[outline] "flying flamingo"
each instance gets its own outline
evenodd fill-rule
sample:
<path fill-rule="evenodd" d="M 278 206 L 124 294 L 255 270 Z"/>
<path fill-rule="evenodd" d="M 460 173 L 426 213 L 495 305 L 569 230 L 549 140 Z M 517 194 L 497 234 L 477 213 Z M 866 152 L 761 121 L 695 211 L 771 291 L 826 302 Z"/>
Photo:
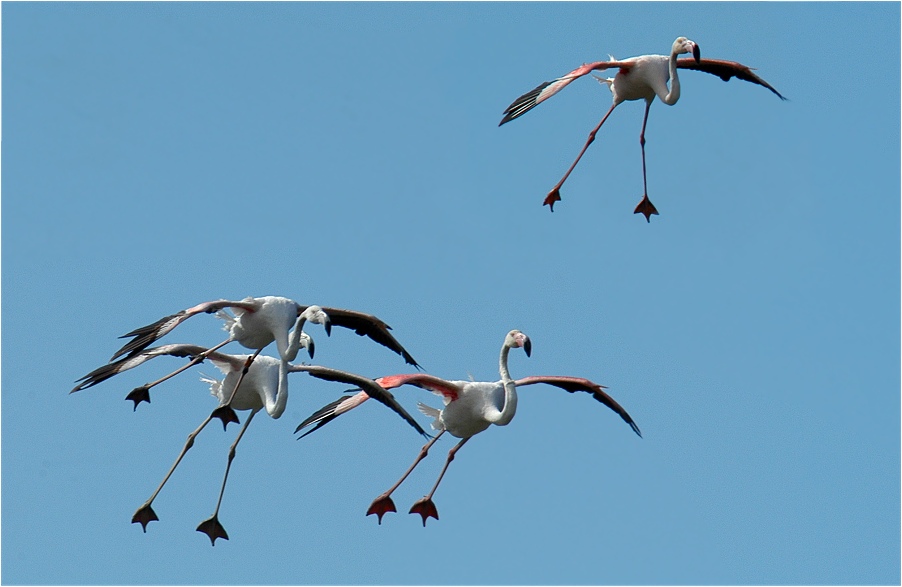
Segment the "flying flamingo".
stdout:
<path fill-rule="evenodd" d="M 597 384 L 587 379 L 572 377 L 550 376 L 536 376 L 513 380 L 508 369 L 508 356 L 510 348 L 523 348 L 528 357 L 531 351 L 531 341 L 525 334 L 514 329 L 506 335 L 499 358 L 500 382 L 449 381 L 423 373 L 387 376 L 375 380 L 381 388 L 390 389 L 407 384 L 431 391 L 443 397 L 444 407 L 441 411 L 419 403 L 419 411 L 434 418 L 432 427 L 440 432 L 421 448 L 413 464 L 393 486 L 374 500 L 366 514 L 376 514 L 380 524 L 383 514 L 397 511 L 390 496 L 428 453 L 429 448 L 447 431 L 461 440 L 450 450 L 437 480 L 429 493 L 413 505 L 408 513 L 421 514 L 424 527 L 429 517 L 439 518 L 432 498 L 449 465 L 460 448 L 473 436 L 485 430 L 492 424 L 504 427 L 514 418 L 517 405 L 517 387 L 541 383 L 549 384 L 571 392 L 584 391 L 592 394 L 595 399 L 612 409 L 641 437 L 641 432 L 627 412 Z M 346 396 L 322 408 L 298 426 L 296 432 L 310 425 L 317 425 L 300 438 L 314 431 L 338 416 L 360 405 L 370 397 L 364 390 L 353 396 Z"/>
<path fill-rule="evenodd" d="M 331 332 L 330 317 L 318 306 L 309 306 L 299 313 L 277 298 L 263 303 L 258 311 L 242 313 L 236 318 L 222 312 L 222 316 L 230 333 L 229 339 L 207 350 L 210 354 L 235 339 L 250 348 L 256 348 L 258 352 L 278 335 L 279 346 L 283 361 L 287 362 L 295 359 L 300 348 L 306 348 L 310 357 L 313 358 L 315 348 L 313 340 L 303 329 L 305 322 L 309 321 L 324 325 L 327 335 Z M 100 367 L 78 380 L 78 384 L 70 393 L 91 387 L 123 371 L 131 369 L 160 354 L 171 354 L 167 351 L 173 346 L 180 348 L 186 345 L 168 345 L 156 348 L 153 353 L 144 350 L 153 340 L 130 351 L 125 357 L 115 360 L 125 353 L 119 351 L 113 361 Z M 149 389 L 202 361 L 207 355 L 200 353 L 192 357 L 188 364 L 155 381 L 136 388 L 125 398 L 134 402 L 135 410 L 141 401 L 150 402 Z M 233 413 L 216 416 L 223 418 L 224 425 L 228 420 L 236 421 Z M 294 321 L 294 330 L 281 329 L 288 321 Z M 246 319 L 243 327 L 240 321 L 245 316 L 254 317 Z M 185 316 L 191 316 L 186 310 Z M 282 320 L 278 320 L 280 311 Z"/>
<path fill-rule="evenodd" d="M 359 335 L 366 336 L 402 356 L 408 364 L 418 367 L 416 361 L 390 333 L 391 327 L 375 316 L 355 311 L 336 308 L 303 305 L 287 298 L 276 296 L 247 297 L 240 301 L 221 300 L 205 302 L 163 318 L 149 325 L 134 330 L 119 338 L 134 337 L 114 354 L 111 361 L 121 356 L 139 352 L 171 331 L 180 324 L 192 316 L 203 313 L 214 313 L 226 322 L 224 328 L 231 334 L 227 342 L 236 341 L 247 348 L 256 350 L 263 348 L 275 339 L 281 357 L 288 362 L 294 360 L 289 342 L 289 332 L 296 319 L 309 308 L 314 307 L 323 310 L 333 325 L 354 330 Z M 227 307 L 237 314 L 233 318 L 224 312 Z M 326 326 L 328 335 L 331 327 Z"/>
<path fill-rule="evenodd" d="M 305 320 L 321 324 L 325 327 L 327 335 L 331 335 L 331 324 L 352 329 L 361 336 L 365 335 L 402 356 L 407 363 L 419 368 L 415 360 L 391 334 L 389 326 L 374 316 L 350 310 L 302 305 L 288 298 L 276 296 L 266 296 L 258 298 L 248 297 L 240 301 L 221 300 L 205 302 L 163 318 L 153 323 L 131 331 L 119 338 L 134 337 L 114 354 L 110 360 L 114 361 L 123 356 L 129 357 L 134 356 L 193 316 L 204 313 L 214 313 L 225 322 L 224 329 L 230 334 L 226 340 L 210 349 L 214 351 L 234 340 L 247 348 L 259 351 L 275 340 L 281 357 L 286 362 L 294 361 L 298 351 L 297 339 L 291 332 L 298 333 Z M 133 391 L 128 398 L 136 402 L 149 401 L 148 390 L 200 361 L 203 357 L 198 357 L 195 361 L 156 381 Z M 231 309 L 236 315 L 228 314 L 225 309 Z"/>
<path fill-rule="evenodd" d="M 72 392 L 89 387 L 153 358 L 166 355 L 178 357 L 204 358 L 210 361 L 225 374 L 224 380 L 203 378 L 205 382 L 210 383 L 211 394 L 220 400 L 220 405 L 250 412 L 229 450 L 227 466 L 214 514 L 198 526 L 197 530 L 207 535 L 214 545 L 217 538 L 228 539 L 228 535 L 217 518 L 230 468 L 237 446 L 255 415 L 263 408 L 274 419 L 281 417 L 287 405 L 288 393 L 287 374 L 297 372 L 305 372 L 317 378 L 358 386 L 397 413 L 420 433 L 428 436 L 420 426 L 397 402 L 393 396 L 370 379 L 350 373 L 321 366 L 291 364 L 279 359 L 263 355 L 229 355 L 195 345 L 185 344 L 172 344 L 143 350 L 134 356 L 109 365 L 106 372 L 95 372 L 86 385 L 74 388 Z M 216 415 L 215 410 L 191 433 L 176 460 L 152 495 L 133 515 L 132 522 L 141 524 L 145 532 L 148 523 L 159 519 L 152 508 L 152 503 L 194 442 L 196 437 Z"/>
<path fill-rule="evenodd" d="M 646 104 L 640 139 L 642 155 L 644 196 L 633 212 L 643 214 L 649 223 L 651 215 L 659 214 L 647 195 L 645 155 L 645 130 L 650 107 L 656 96 L 666 105 L 675 105 L 680 96 L 680 82 L 677 69 L 694 69 L 715 75 L 726 81 L 733 77 L 763 86 L 785 101 L 780 93 L 746 66 L 736 62 L 721 60 L 701 59 L 698 45 L 685 37 L 678 37 L 673 44 L 670 55 L 645 55 L 618 61 L 611 57 L 611 61 L 601 61 L 585 64 L 567 74 L 552 81 L 544 83 L 518 98 L 504 111 L 500 126 L 521 116 L 562 89 L 573 81 L 591 72 L 615 68 L 619 69 L 615 77 L 606 79 L 598 78 L 600 82 L 608 84 L 613 96 L 613 103 L 599 123 L 589 134 L 586 142 L 576 159 L 561 179 L 546 196 L 543 205 L 549 205 L 552 212 L 554 203 L 561 200 L 560 189 L 594 139 L 596 134 L 613 110 L 624 101 L 644 99 Z M 678 54 L 692 54 L 692 58 L 677 58 Z"/>

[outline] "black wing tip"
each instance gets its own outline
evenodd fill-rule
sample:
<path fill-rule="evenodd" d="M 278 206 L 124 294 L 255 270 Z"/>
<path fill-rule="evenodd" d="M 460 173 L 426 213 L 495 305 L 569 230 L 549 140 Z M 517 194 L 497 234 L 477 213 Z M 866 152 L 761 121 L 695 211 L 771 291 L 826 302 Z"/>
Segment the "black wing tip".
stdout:
<path fill-rule="evenodd" d="M 316 427 L 302 435 L 299 439 L 309 434 L 338 416 L 334 414 L 334 408 L 347 399 L 345 395 L 338 399 L 322 407 L 306 419 L 296 428 L 295 433 L 297 433 L 306 427 L 315 423 L 318 425 Z"/>
<path fill-rule="evenodd" d="M 643 438 L 642 434 L 638 426 L 631 419 L 628 423 L 634 432 L 641 438 Z"/>

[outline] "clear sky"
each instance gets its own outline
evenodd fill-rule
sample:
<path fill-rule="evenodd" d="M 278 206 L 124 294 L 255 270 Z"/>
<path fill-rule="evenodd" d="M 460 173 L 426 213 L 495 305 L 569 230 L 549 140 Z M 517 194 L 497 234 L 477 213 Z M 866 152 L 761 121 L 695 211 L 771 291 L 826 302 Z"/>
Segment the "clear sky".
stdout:
<path fill-rule="evenodd" d="M 769 584 L 900 583 L 900 8 L 898 3 L 265 4 L 2 3 L 2 579 L 4 583 L 175 584 Z M 429 373 L 448 378 L 497 379 L 497 353 L 506 332 L 518 327 L 532 337 L 532 356 L 511 354 L 513 375 L 578 375 L 603 383 L 640 425 L 644 439 L 590 397 L 538 386 L 522 389 L 515 421 L 479 435 L 458 454 L 435 498 L 441 519 L 424 527 L 406 509 L 430 488 L 454 439 L 444 438 L 394 497 L 399 509 L 379 526 L 364 511 L 407 467 L 424 441 L 384 407 L 371 403 L 300 442 L 292 434 L 298 422 L 348 388 L 294 374 L 287 412 L 277 421 L 260 414 L 239 447 L 220 517 L 232 538 L 213 547 L 194 527 L 212 513 L 235 428 L 207 428 L 155 503 L 159 518 L 144 534 L 129 518 L 157 485 L 189 434 L 216 405 L 199 376 L 218 374 L 210 364 L 194 368 L 156 389 L 135 413 L 125 393 L 183 363 L 162 358 L 84 392 L 68 395 L 75 380 L 106 361 L 122 342 L 116 336 L 201 301 L 270 295 L 376 313 Z M 518 95 L 587 61 L 667 51 L 680 34 L 698 42 L 702 55 L 750 64 L 790 101 L 751 84 L 684 70 L 679 104 L 652 106 L 647 133 L 649 193 L 661 214 L 649 224 L 632 212 L 642 193 L 639 135 L 643 105 L 633 102 L 618 107 L 566 185 L 552 215 L 541 203 L 610 103 L 610 93 L 588 77 L 522 118 L 498 129 L 503 109 Z M 347 331 L 312 328 L 319 363 L 372 376 L 409 372 L 398 356 Z M 164 340 L 213 345 L 224 337 L 216 318 L 200 315 Z M 441 403 L 428 393 L 407 387 L 395 393 L 417 419 L 416 402 Z"/>

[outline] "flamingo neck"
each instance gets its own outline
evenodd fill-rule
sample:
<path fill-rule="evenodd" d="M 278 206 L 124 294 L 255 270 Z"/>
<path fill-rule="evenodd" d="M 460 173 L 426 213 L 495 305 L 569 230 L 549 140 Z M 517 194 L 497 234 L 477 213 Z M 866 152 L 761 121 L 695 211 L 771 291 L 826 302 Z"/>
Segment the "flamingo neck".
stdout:
<path fill-rule="evenodd" d="M 501 382 L 504 388 L 504 401 L 502 409 L 492 418 L 492 423 L 501 426 L 507 425 L 513 418 L 516 412 L 518 398 L 516 391 L 516 386 L 510 375 L 508 367 L 508 358 L 510 347 L 506 343 L 501 350 L 499 361 L 499 370 L 501 377 Z"/>
<path fill-rule="evenodd" d="M 268 414 L 274 419 L 278 419 L 284 412 L 287 406 L 288 392 L 288 370 L 286 361 L 279 361 L 279 375 L 277 389 L 274 399 L 270 393 L 265 394 L 265 408 Z"/>
<path fill-rule="evenodd" d="M 298 317 L 293 330 L 288 337 L 286 346 L 284 352 L 280 348 L 280 355 L 285 362 L 289 362 L 295 360 L 299 351 L 300 347 L 301 336 L 303 332 L 303 327 L 306 321 L 306 316 L 302 315 Z"/>
<path fill-rule="evenodd" d="M 658 97 L 662 100 L 661 101 L 668 105 L 675 105 L 680 96 L 680 83 L 677 71 L 677 54 L 674 50 L 670 55 L 669 63 L 670 90 L 666 95 Z"/>

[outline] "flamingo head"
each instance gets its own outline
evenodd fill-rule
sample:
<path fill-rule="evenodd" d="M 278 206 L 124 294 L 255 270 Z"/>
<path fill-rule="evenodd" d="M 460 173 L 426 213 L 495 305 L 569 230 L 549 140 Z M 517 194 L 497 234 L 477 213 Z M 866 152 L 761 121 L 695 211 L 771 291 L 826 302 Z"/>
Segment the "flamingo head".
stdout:
<path fill-rule="evenodd" d="M 672 54 L 691 54 L 697 63 L 700 62 L 700 50 L 697 43 L 685 37 L 678 37 L 674 42 L 672 49 Z"/>
<path fill-rule="evenodd" d="M 326 332 L 327 336 L 331 336 L 331 320 L 325 311 L 319 306 L 315 305 L 311 305 L 304 310 L 299 316 L 307 321 L 314 323 L 323 325 Z"/>
<path fill-rule="evenodd" d="M 512 348 L 523 348 L 528 358 L 531 354 L 531 341 L 527 335 L 518 330 L 512 330 L 507 335 L 505 341 L 505 346 Z"/>
<path fill-rule="evenodd" d="M 310 358 L 313 359 L 315 350 L 315 345 L 312 337 L 305 332 L 302 332 L 300 336 L 299 345 L 301 347 L 306 348 Z"/>

